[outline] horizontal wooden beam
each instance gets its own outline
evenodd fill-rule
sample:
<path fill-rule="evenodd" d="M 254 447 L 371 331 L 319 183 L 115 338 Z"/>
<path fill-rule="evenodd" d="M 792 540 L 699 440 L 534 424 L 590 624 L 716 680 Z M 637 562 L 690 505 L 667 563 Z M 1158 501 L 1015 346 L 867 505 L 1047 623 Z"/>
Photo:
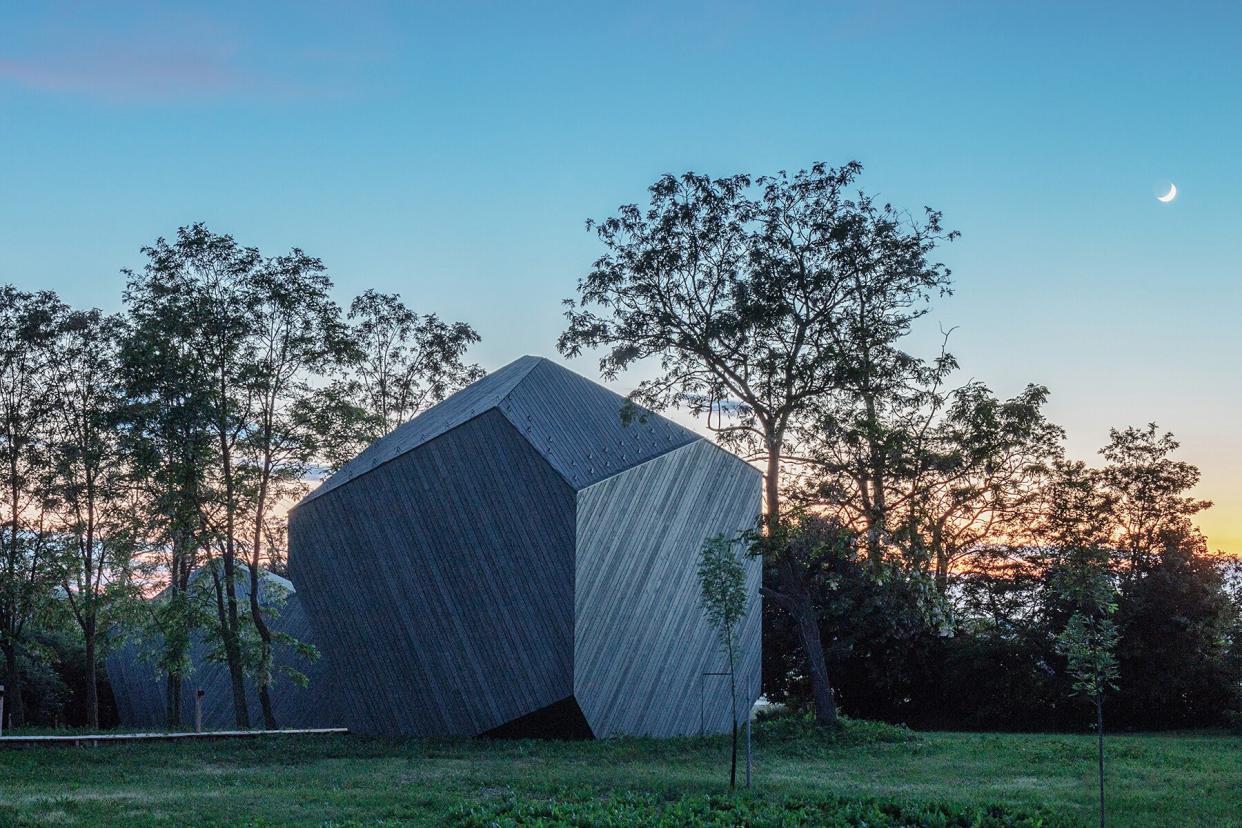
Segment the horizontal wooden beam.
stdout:
<path fill-rule="evenodd" d="M 232 730 L 208 731 L 199 733 L 191 732 L 102 733 L 96 734 L 36 735 L 13 735 L 0 737 L 0 746 L 39 745 L 78 745 L 105 742 L 164 741 L 188 739 L 212 739 L 258 737 L 272 735 L 340 735 L 349 733 L 348 728 L 312 728 L 307 729 L 273 730 Z"/>

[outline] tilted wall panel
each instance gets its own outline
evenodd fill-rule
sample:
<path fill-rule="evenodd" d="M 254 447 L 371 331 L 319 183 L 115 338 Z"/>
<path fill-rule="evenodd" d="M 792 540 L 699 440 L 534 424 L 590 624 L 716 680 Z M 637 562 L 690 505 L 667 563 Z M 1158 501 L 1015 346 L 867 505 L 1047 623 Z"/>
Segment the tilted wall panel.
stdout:
<path fill-rule="evenodd" d="M 340 717 L 331 698 L 331 687 L 324 659 L 311 662 L 284 644 L 276 643 L 274 663 L 298 670 L 309 678 L 308 687 L 299 687 L 284 673 L 279 674 L 271 688 L 273 711 L 280 728 L 332 727 L 340 725 Z M 142 658 L 138 646 L 127 643 L 105 659 L 105 667 L 113 692 L 121 725 L 127 728 L 164 728 L 166 721 L 166 678 L 147 660 Z M 203 727 L 211 730 L 230 729 L 236 726 L 230 681 L 226 665 L 206 660 L 210 649 L 197 634 L 191 646 L 191 661 L 195 668 L 182 684 L 182 726 L 188 728 L 194 725 L 195 691 L 203 689 Z M 307 643 L 316 643 L 298 592 L 288 596 L 278 616 L 267 618 L 271 628 Z M 264 723 L 256 686 L 246 679 L 247 706 L 252 727 L 262 727 Z"/>
<path fill-rule="evenodd" d="M 290 564 L 336 682 L 347 725 L 356 731 L 421 735 L 477 735 L 562 700 L 572 694 L 574 493 L 498 410 L 491 409 L 371 471 L 363 477 L 299 505 L 290 516 Z"/>
<path fill-rule="evenodd" d="M 702 675 L 727 669 L 724 651 L 703 616 L 697 571 L 703 540 L 714 534 L 734 535 L 754 526 L 761 509 L 761 474 L 734 456 L 700 439 L 578 492 L 575 616 L 575 696 L 596 737 L 624 734 L 669 736 L 728 730 L 731 706 L 727 680 Z M 760 693 L 760 561 L 747 558 L 746 563 L 749 610 L 740 633 L 737 712 L 742 717 Z"/>
<path fill-rule="evenodd" d="M 366 448 L 305 498 L 303 504 L 361 476 L 496 406 L 542 359 L 526 355 L 473 383 L 395 429 Z"/>

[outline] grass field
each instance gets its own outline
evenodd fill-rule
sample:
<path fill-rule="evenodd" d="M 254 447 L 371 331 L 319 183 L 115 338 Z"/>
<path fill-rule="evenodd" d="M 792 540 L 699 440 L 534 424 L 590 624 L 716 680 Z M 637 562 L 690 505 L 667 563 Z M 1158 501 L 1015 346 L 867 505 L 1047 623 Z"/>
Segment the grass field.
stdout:
<path fill-rule="evenodd" d="M 1002 806 L 992 813 L 1026 813 L 1028 819 L 982 823 L 1028 825 L 1090 824 L 1094 817 L 1094 744 L 1090 736 L 998 734 L 920 733 L 855 721 L 838 737 L 811 736 L 797 723 L 777 721 L 755 728 L 755 790 L 731 800 L 727 791 L 726 739 L 624 740 L 590 743 L 377 740 L 358 737 L 274 737 L 237 741 L 12 748 L 0 751 L 0 825 L 250 825 L 623 824 L 630 820 L 673 825 L 702 817 L 703 824 L 793 825 L 821 820 L 845 826 L 864 819 L 837 798 L 907 804 L 913 817 L 889 808 L 886 825 L 970 825 L 986 805 Z M 1242 826 L 1242 736 L 1199 734 L 1121 735 L 1109 739 L 1110 824 L 1121 826 Z M 926 817 L 926 803 L 942 803 L 945 814 L 964 812 L 958 820 Z"/>

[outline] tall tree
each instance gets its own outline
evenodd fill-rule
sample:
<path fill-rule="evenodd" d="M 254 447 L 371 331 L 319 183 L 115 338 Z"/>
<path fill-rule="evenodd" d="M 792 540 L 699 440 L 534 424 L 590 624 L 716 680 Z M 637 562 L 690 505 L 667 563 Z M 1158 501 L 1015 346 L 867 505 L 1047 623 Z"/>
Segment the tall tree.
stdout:
<path fill-rule="evenodd" d="M 783 505 L 782 473 L 787 454 L 795 453 L 796 423 L 820 410 L 830 396 L 851 388 L 883 393 L 900 352 L 896 345 L 926 308 L 931 294 L 947 290 L 949 271 L 928 259 L 936 244 L 955 235 L 942 230 L 940 214 L 928 209 L 920 221 L 860 194 L 851 200 L 846 192 L 862 168 L 853 162 L 837 170 L 818 164 L 806 171 L 752 179 L 745 175 L 716 179 L 691 173 L 662 177 L 651 188 L 648 209 L 628 204 L 602 223 L 589 222 L 606 250 L 578 285 L 579 299 L 567 302 L 568 327 L 557 342 L 562 353 L 570 357 L 601 347 L 600 372 L 611 380 L 639 360 L 656 359 L 660 374 L 639 384 L 632 399 L 655 409 L 683 405 L 705 420 L 722 443 L 765 465 L 767 535 L 776 535 Z M 766 545 L 775 578 L 763 591 L 798 619 L 819 722 L 834 722 L 836 714 L 816 619 L 797 617 L 812 607 L 779 545 Z"/>
<path fill-rule="evenodd" d="M 369 416 L 364 437 L 369 442 L 391 431 L 421 411 L 484 375 L 480 366 L 465 361 L 466 350 L 480 339 L 474 329 L 464 322 L 445 323 L 435 314 L 420 315 L 405 305 L 397 295 L 368 290 L 353 300 L 348 313 L 351 337 L 355 348 L 354 359 L 350 366 L 352 395 Z"/>
<path fill-rule="evenodd" d="M 830 510 L 842 523 L 856 527 L 864 537 L 868 559 L 876 566 L 888 556 L 913 575 L 933 577 L 940 595 L 946 592 L 952 568 L 1003 534 L 1013 535 L 1035 514 L 1044 473 L 1060 455 L 1063 430 L 1047 421 L 1043 409 L 1048 391 L 1034 384 L 1012 399 L 1002 401 L 977 381 L 949 391 L 941 387 L 955 363 L 945 353 L 932 366 L 906 356 L 902 373 L 891 376 L 888 390 L 862 405 L 850 394 L 842 395 L 803 428 L 801 439 L 808 465 L 804 498 L 817 508 Z"/>
<path fill-rule="evenodd" d="M 1222 711 L 1236 709 L 1242 699 L 1242 667 L 1230 657 L 1229 648 L 1242 607 L 1228 598 L 1224 560 L 1208 552 L 1206 540 L 1194 525 L 1194 516 L 1212 504 L 1189 494 L 1200 478 L 1198 467 L 1173 456 L 1180 446 L 1173 435 L 1152 425 L 1111 430 L 1109 442 L 1100 452 L 1106 463 L 1099 471 L 1102 487 L 1111 494 L 1111 542 L 1114 552 L 1112 566 L 1119 588 L 1116 620 L 1121 634 L 1117 650 L 1120 689 L 1112 708 L 1129 719 L 1157 718 L 1175 725 L 1219 721 Z"/>
<path fill-rule="evenodd" d="M 93 310 L 69 312 L 59 326 L 50 364 L 55 389 L 54 424 L 49 495 L 57 517 L 57 530 L 60 538 L 59 577 L 69 611 L 82 632 L 86 661 L 87 723 L 94 729 L 99 727 L 98 666 L 101 639 L 123 613 L 125 604 L 134 594 L 131 566 L 138 528 L 128 466 L 116 427 L 121 405 L 119 350 L 121 320 Z"/>
<path fill-rule="evenodd" d="M 140 574 L 148 580 L 167 579 L 167 588 L 159 598 L 147 603 L 148 621 L 159 643 L 154 663 L 166 677 L 166 725 L 171 729 L 181 726 L 183 682 L 190 672 L 190 640 L 195 621 L 189 592 L 191 576 L 201 561 L 210 491 L 208 472 L 212 448 L 206 420 L 207 375 L 190 341 L 174 333 L 175 318 L 168 312 L 162 296 L 164 288 L 158 277 L 128 273 L 126 328 L 121 348 L 121 369 L 125 392 L 121 436 L 132 466 L 136 495 L 143 500 L 141 538 L 144 553 L 138 561 Z"/>
<path fill-rule="evenodd" d="M 1195 514 L 1212 506 L 1212 502 L 1189 496 L 1188 492 L 1199 482 L 1200 472 L 1196 466 L 1171 456 L 1180 446 L 1172 433 L 1161 433 L 1154 422 L 1142 428 L 1111 429 L 1109 443 L 1099 451 L 1107 463 L 1102 470 L 1102 482 L 1113 495 L 1114 542 L 1128 577 L 1140 577 L 1156 563 L 1170 536 L 1185 536 L 1192 533 L 1192 519 Z"/>
<path fill-rule="evenodd" d="M 49 551 L 50 529 L 47 508 L 47 471 L 50 461 L 50 419 L 53 411 L 54 387 L 50 366 L 56 330 L 68 308 L 51 292 L 27 293 L 8 285 L 0 286 L 0 491 L 4 518 L 0 533 L 0 649 L 6 664 L 5 681 L 8 712 L 14 727 L 24 723 L 21 675 L 18 661 L 29 622 L 47 595 L 53 573 Z"/>
<path fill-rule="evenodd" d="M 249 615 L 259 639 L 254 675 L 266 729 L 278 728 L 269 691 L 275 675 L 273 668 L 273 635 L 265 616 L 261 573 L 280 552 L 282 516 L 273 507 L 294 500 L 305 488 L 305 481 L 318 450 L 317 434 L 304 415 L 314 404 L 311 380 L 345 355 L 347 346 L 337 307 L 328 296 L 331 285 L 322 263 L 297 249 L 268 261 L 254 275 L 250 308 L 250 368 L 243 380 L 252 399 L 253 424 L 241 441 L 244 482 L 248 490 L 250 534 L 248 547 Z"/>
<path fill-rule="evenodd" d="M 930 552 L 936 584 L 942 596 L 947 590 L 953 569 L 969 560 L 977 570 L 999 541 L 1029 534 L 1025 530 L 1038 513 L 1040 489 L 1050 469 L 1062 457 L 1064 430 L 1047 419 L 1044 408 L 1049 393 L 1043 386 L 1029 385 L 1018 395 L 1005 401 L 998 398 L 980 383 L 971 383 L 953 393 L 945 417 L 933 430 L 930 460 L 923 463 L 910 488 L 907 522 L 911 545 L 921 546 Z"/>
<path fill-rule="evenodd" d="M 165 514 L 166 522 L 184 530 L 190 521 L 197 520 L 197 532 L 182 539 L 196 543 L 198 550 L 219 556 L 222 566 L 217 607 L 238 727 L 249 727 L 241 647 L 242 619 L 238 609 L 238 532 L 244 491 L 238 476 L 238 445 L 250 424 L 254 400 L 245 380 L 252 365 L 247 336 L 253 292 L 250 279 L 263 262 L 257 250 L 239 246 L 230 236 L 214 234 L 201 224 L 180 228 L 172 244 L 161 238 L 143 250 L 149 260 L 141 274 L 132 275 L 127 292 L 136 331 L 126 351 L 135 363 L 134 372 L 148 382 L 146 401 L 158 406 L 163 398 L 176 398 L 179 411 L 153 412 L 157 422 L 173 414 L 178 425 L 192 433 L 184 434 L 193 456 L 178 458 L 177 469 L 187 476 L 179 492 L 188 498 Z M 193 558 L 182 554 L 176 563 L 169 607 L 181 602 L 189 574 L 185 563 Z"/>

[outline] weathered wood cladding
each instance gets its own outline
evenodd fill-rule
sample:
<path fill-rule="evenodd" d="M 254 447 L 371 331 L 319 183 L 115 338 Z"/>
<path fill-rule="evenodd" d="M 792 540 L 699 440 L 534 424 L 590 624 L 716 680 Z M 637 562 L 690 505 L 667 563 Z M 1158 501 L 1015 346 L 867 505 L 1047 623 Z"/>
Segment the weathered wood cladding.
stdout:
<path fill-rule="evenodd" d="M 544 458 L 577 490 L 701 438 L 689 430 L 669 420 L 642 409 L 634 408 L 629 422 L 622 420 L 621 411 L 627 404 L 625 398 L 554 363 L 541 359 L 501 401 L 497 406 Z"/>
<path fill-rule="evenodd" d="M 128 728 L 141 727 L 162 728 L 166 723 L 166 678 L 147 660 L 142 658 L 137 644 L 129 641 L 105 659 L 105 667 L 115 700 L 121 725 Z M 298 687 L 288 675 L 279 674 L 271 688 L 273 711 L 281 728 L 333 727 L 339 722 L 324 659 L 310 661 L 278 642 L 275 646 L 275 663 L 299 670 L 309 678 L 308 687 Z M 182 723 L 191 728 L 194 723 L 195 691 L 204 690 L 202 704 L 204 729 L 231 729 L 236 723 L 232 700 L 232 692 L 226 666 L 207 659 L 210 647 L 195 635 L 191 649 L 192 674 L 184 680 L 182 694 Z M 273 630 L 287 634 L 303 642 L 314 643 L 314 632 L 306 616 L 299 592 L 288 596 L 277 617 L 267 619 Z M 256 688 L 247 678 L 246 689 L 251 725 L 262 726 L 263 720 Z"/>
<path fill-rule="evenodd" d="M 355 731 L 420 735 L 477 735 L 570 696 L 572 687 L 573 492 L 498 410 L 490 410 L 390 461 L 327 496 L 304 502 L 290 518 L 291 565 L 302 589 L 343 700 L 345 723 Z"/>
<path fill-rule="evenodd" d="M 550 728 L 568 733 L 671 735 L 728 727 L 728 686 L 700 674 L 722 667 L 719 648 L 702 619 L 696 570 L 702 540 L 717 532 L 733 533 L 752 525 L 759 512 L 760 476 L 753 468 L 665 418 L 640 410 L 623 423 L 624 398 L 546 360 L 526 356 L 455 395 L 371 446 L 293 510 L 290 517 L 290 560 L 340 699 L 343 723 L 360 732 L 421 735 L 473 735 Z M 759 567 L 754 564 L 750 584 L 756 606 L 745 627 L 742 674 L 758 693 L 759 612 L 757 606 Z"/>
<path fill-rule="evenodd" d="M 701 439 L 578 492 L 575 606 L 575 696 L 596 736 L 623 734 L 672 736 L 729 729 L 730 703 L 727 680 L 703 675 L 728 669 L 724 653 L 701 608 L 697 566 L 704 538 L 720 533 L 732 536 L 753 526 L 760 512 L 761 486 L 759 472 Z M 739 711 L 748 711 L 760 692 L 760 561 L 747 560 L 750 609 L 740 634 Z"/>

